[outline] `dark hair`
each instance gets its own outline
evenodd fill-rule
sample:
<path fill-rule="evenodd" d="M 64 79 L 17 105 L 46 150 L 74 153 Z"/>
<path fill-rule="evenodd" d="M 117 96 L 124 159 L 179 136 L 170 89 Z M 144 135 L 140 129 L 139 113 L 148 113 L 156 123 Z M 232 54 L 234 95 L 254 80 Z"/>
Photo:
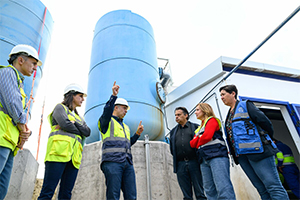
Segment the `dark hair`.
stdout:
<path fill-rule="evenodd" d="M 32 58 L 34 57 L 30 56 L 25 52 L 19 52 L 21 53 L 12 54 L 9 59 L 10 60 L 7 60 L 10 65 L 13 65 L 13 62 L 20 56 L 24 58 L 25 60 L 29 57 L 33 57 Z"/>
<path fill-rule="evenodd" d="M 222 90 L 225 90 L 226 92 L 232 94 L 230 93 L 235 92 L 235 99 L 237 99 L 238 91 L 235 85 L 231 84 L 233 85 L 228 85 L 222 86 L 219 90 L 220 93 Z"/>
<path fill-rule="evenodd" d="M 64 99 L 62 103 L 63 104 L 68 107 L 71 111 L 74 109 L 74 111 L 78 116 L 78 113 L 76 109 L 77 108 L 73 108 L 73 103 L 72 105 L 73 99 L 73 97 L 77 95 L 77 94 L 81 94 L 79 92 L 71 91 L 67 92 L 69 93 L 64 94 Z"/>
<path fill-rule="evenodd" d="M 187 121 L 189 119 L 189 115 L 188 110 L 184 107 L 179 107 L 175 108 L 175 109 L 174 113 L 176 110 L 182 110 L 184 115 L 187 114 Z"/>

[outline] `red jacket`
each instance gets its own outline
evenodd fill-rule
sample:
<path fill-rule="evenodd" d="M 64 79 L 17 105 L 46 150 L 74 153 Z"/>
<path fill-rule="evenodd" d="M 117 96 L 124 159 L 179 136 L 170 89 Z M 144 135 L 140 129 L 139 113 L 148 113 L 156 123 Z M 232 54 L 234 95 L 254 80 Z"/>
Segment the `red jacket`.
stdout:
<path fill-rule="evenodd" d="M 215 118 L 211 118 L 207 123 L 205 127 L 205 130 L 201 137 L 197 136 L 194 137 L 190 142 L 190 146 L 193 148 L 199 148 L 199 146 L 203 145 L 212 140 L 214 133 L 219 130 L 219 125 L 216 119 Z M 202 121 L 202 125 L 204 122 L 205 121 Z"/>

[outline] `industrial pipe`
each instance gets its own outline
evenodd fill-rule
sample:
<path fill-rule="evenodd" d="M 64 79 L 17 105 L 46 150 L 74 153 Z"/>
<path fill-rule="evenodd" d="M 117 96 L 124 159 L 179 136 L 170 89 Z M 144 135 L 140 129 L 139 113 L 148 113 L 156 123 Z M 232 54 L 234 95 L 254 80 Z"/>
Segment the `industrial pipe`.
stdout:
<path fill-rule="evenodd" d="M 299 6 L 280 24 L 277 28 L 264 39 L 254 50 L 241 61 L 240 62 L 240 63 L 229 72 L 226 77 L 225 77 L 216 84 L 203 98 L 199 103 L 203 102 L 203 101 L 214 89 L 224 81 L 233 73 L 250 57 L 266 42 L 281 28 L 295 15 L 299 12 L 300 8 L 300 6 Z M 189 115 L 191 115 L 195 112 L 196 106 L 190 111 Z"/>

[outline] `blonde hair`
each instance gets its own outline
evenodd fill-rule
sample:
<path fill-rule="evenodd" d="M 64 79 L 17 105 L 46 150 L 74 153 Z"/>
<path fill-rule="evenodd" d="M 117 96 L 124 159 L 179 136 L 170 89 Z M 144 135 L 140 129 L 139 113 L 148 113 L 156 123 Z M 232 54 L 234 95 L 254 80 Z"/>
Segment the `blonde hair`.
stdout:
<path fill-rule="evenodd" d="M 211 106 L 209 104 L 205 103 L 200 103 L 197 105 L 200 109 L 205 115 L 205 119 L 207 119 L 209 117 L 213 116 L 215 119 L 216 117 Z"/>

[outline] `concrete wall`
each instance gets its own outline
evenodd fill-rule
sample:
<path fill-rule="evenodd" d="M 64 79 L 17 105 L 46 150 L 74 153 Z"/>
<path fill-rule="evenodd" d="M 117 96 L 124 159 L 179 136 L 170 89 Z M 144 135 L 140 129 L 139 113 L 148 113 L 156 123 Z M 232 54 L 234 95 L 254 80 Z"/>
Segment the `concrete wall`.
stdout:
<path fill-rule="evenodd" d="M 163 142 L 155 141 L 150 141 L 150 159 L 152 200 L 182 200 L 183 196 L 177 181 L 176 174 L 173 173 L 173 165 L 172 156 L 169 150 L 169 145 Z M 104 174 L 100 169 L 101 151 L 102 141 L 89 144 L 84 147 L 82 162 L 72 194 L 72 200 L 92 199 L 90 200 L 99 199 L 105 199 L 106 195 L 105 194 L 106 190 Z M 137 199 L 148 200 L 147 187 L 146 155 L 145 150 L 144 141 L 138 141 L 132 148 L 134 166 L 136 175 L 137 191 Z M 237 200 L 247 200 L 260 199 L 259 194 L 258 193 L 240 167 L 236 165 L 231 165 L 230 172 L 231 178 L 234 188 Z M 121 200 L 123 198 L 121 192 Z"/>
<path fill-rule="evenodd" d="M 14 161 L 11 178 L 9 188 L 5 200 L 28 200 L 32 198 L 33 193 L 39 164 L 38 163 L 28 149 L 23 149 L 25 150 L 20 150 L 16 156 L 15 155 Z"/>
<path fill-rule="evenodd" d="M 173 173 L 173 169 L 172 156 L 169 150 L 169 145 L 163 142 L 150 141 L 150 155 L 151 179 L 152 199 L 165 200 L 175 200 L 183 199 L 182 193 L 177 182 L 176 174 Z M 82 163 L 78 175 L 75 186 L 73 190 L 72 198 L 73 200 L 92 199 L 105 199 L 106 188 L 104 175 L 100 169 L 101 153 L 101 149 L 102 141 L 89 144 L 84 147 Z M 136 176 L 137 190 L 137 199 L 148 199 L 147 188 L 147 181 L 146 158 L 144 141 L 139 141 L 132 147 L 133 159 Z M 122 192 L 121 195 L 121 200 L 122 199 Z"/>

